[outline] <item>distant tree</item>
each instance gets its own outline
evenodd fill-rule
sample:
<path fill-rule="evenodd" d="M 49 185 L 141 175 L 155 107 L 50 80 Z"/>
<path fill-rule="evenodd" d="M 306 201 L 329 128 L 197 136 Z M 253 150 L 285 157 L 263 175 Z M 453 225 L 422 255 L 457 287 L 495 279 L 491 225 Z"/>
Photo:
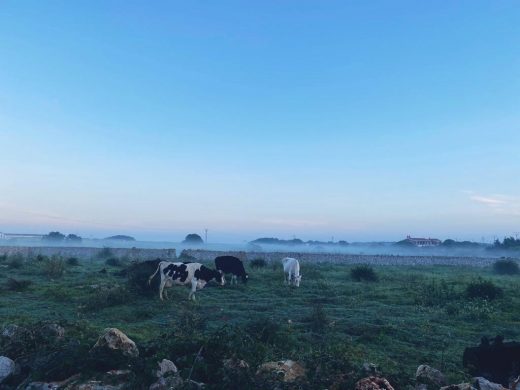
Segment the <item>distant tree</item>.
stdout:
<path fill-rule="evenodd" d="M 61 242 L 65 239 L 65 235 L 61 233 L 56 231 L 57 232 L 50 232 L 42 237 L 42 240 L 52 242 Z"/>
<path fill-rule="evenodd" d="M 338 245 L 345 246 L 349 245 L 347 241 L 343 240 L 339 240 L 341 241 L 338 241 Z"/>
<path fill-rule="evenodd" d="M 70 242 L 74 243 L 78 243 L 82 242 L 82 237 L 79 236 L 75 234 L 68 234 L 66 238 L 67 241 Z"/>
<path fill-rule="evenodd" d="M 188 234 L 183 242 L 183 243 L 196 244 L 201 244 L 204 242 L 200 235 L 193 233 L 192 234 Z"/>
<path fill-rule="evenodd" d="M 494 248 L 499 249 L 520 249 L 520 239 L 517 239 L 513 237 L 505 237 L 501 243 L 500 240 L 496 239 L 494 243 Z"/>
<path fill-rule="evenodd" d="M 133 237 L 125 235 L 113 235 L 115 236 L 111 236 L 104 239 L 107 240 L 113 240 L 130 241 L 135 241 L 137 240 Z"/>

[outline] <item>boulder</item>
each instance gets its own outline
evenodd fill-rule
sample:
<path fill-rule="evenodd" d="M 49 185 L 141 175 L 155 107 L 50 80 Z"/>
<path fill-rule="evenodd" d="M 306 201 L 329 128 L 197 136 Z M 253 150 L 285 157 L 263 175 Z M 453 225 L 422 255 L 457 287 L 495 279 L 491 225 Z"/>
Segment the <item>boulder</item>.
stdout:
<path fill-rule="evenodd" d="M 180 389 L 184 387 L 185 385 L 184 380 L 179 376 L 169 376 L 167 377 L 160 377 L 157 382 L 156 382 L 151 385 L 150 384 L 149 390 L 169 390 Z"/>
<path fill-rule="evenodd" d="M 431 387 L 436 389 L 440 387 L 444 386 L 448 384 L 444 374 L 440 371 L 427 365 L 420 365 L 416 372 L 416 383 L 419 384 L 429 385 L 427 388 Z"/>
<path fill-rule="evenodd" d="M 385 378 L 372 376 L 370 377 L 364 378 L 358 381 L 355 386 L 355 390 L 394 390 L 391 384 Z"/>
<path fill-rule="evenodd" d="M 120 351 L 124 356 L 129 357 L 139 357 L 139 351 L 135 343 L 122 332 L 116 328 L 108 328 L 104 330 L 103 336 L 102 334 L 92 349 L 94 350 L 98 349 L 107 348 L 114 351 Z"/>
<path fill-rule="evenodd" d="M 299 363 L 291 360 L 282 360 L 284 361 L 272 362 L 268 362 L 263 364 L 259 366 L 256 373 L 257 377 L 260 377 L 266 379 L 275 379 L 286 383 L 304 380 L 306 376 L 306 371 L 304 367 Z"/>
<path fill-rule="evenodd" d="M 0 356 L 0 383 L 1 383 L 7 378 L 13 374 L 15 373 L 15 365 L 14 361 L 9 358 L 4 356 Z"/>
<path fill-rule="evenodd" d="M 476 377 L 472 379 L 474 380 L 473 386 L 477 389 L 480 390 L 509 390 L 500 384 L 494 383 L 482 377 Z"/>
<path fill-rule="evenodd" d="M 174 375 L 178 373 L 178 369 L 177 368 L 173 362 L 167 359 L 164 359 L 160 362 L 158 362 L 159 369 L 156 372 L 156 377 L 159 377 L 158 378 L 173 374 Z"/>
<path fill-rule="evenodd" d="M 462 384 L 451 385 L 445 386 L 440 388 L 440 390 L 477 390 L 469 383 L 460 383 Z"/>

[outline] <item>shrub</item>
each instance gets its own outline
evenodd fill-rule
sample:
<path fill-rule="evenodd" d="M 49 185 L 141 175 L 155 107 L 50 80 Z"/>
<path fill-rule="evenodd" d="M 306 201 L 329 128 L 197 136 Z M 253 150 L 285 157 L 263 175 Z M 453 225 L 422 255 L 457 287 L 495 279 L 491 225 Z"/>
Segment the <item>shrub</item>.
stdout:
<path fill-rule="evenodd" d="M 6 289 L 10 291 L 18 291 L 16 292 L 25 291 L 32 283 L 32 281 L 28 280 L 17 280 L 13 278 L 9 278 L 6 282 Z"/>
<path fill-rule="evenodd" d="M 104 286 L 96 288 L 93 292 L 86 297 L 83 303 L 80 307 L 80 311 L 90 311 L 118 305 L 128 302 L 128 291 L 123 287 L 117 285 L 112 287 L 108 287 Z"/>
<path fill-rule="evenodd" d="M 158 292 L 160 281 L 160 275 L 156 275 L 149 285 L 148 281 L 150 277 L 157 269 L 160 259 L 134 263 L 133 263 L 124 270 L 128 281 L 128 288 L 131 290 L 143 295 L 151 295 Z"/>
<path fill-rule="evenodd" d="M 361 265 L 353 268 L 350 272 L 351 278 L 356 281 L 363 281 L 374 282 L 378 281 L 378 277 L 374 270 L 371 266 L 367 265 Z"/>
<path fill-rule="evenodd" d="M 261 258 L 254 258 L 256 259 L 251 260 L 250 264 L 252 268 L 263 268 L 267 266 L 267 263 L 265 259 Z"/>
<path fill-rule="evenodd" d="M 67 265 L 72 266 L 77 266 L 79 265 L 79 261 L 78 259 L 74 257 L 71 257 L 66 260 Z"/>
<path fill-rule="evenodd" d="M 47 277 L 52 278 L 58 278 L 63 276 L 65 269 L 65 263 L 61 257 L 54 255 L 50 258 L 43 262 L 43 272 Z"/>
<path fill-rule="evenodd" d="M 506 259 L 504 260 L 500 260 L 496 261 L 493 265 L 493 269 L 495 273 L 505 275 L 511 275 L 520 273 L 520 268 L 517 261 L 510 259 Z"/>
<path fill-rule="evenodd" d="M 495 285 L 492 281 L 483 280 L 479 278 L 479 279 L 470 283 L 466 288 L 466 296 L 471 299 L 480 299 L 493 300 L 499 298 L 503 296 L 503 290 L 499 287 Z"/>
<path fill-rule="evenodd" d="M 109 257 L 111 258 L 106 259 L 105 264 L 109 266 L 120 267 L 122 264 L 120 260 L 118 258 L 114 257 Z"/>
<path fill-rule="evenodd" d="M 17 253 L 8 257 L 7 264 L 9 268 L 16 269 L 22 268 L 24 264 L 24 259 L 22 255 L 18 253 Z"/>
<path fill-rule="evenodd" d="M 178 259 L 178 260 L 183 261 L 193 261 L 197 259 L 193 256 L 188 254 L 186 250 L 182 250 L 182 251 Z"/>
<path fill-rule="evenodd" d="M 101 259 L 106 259 L 114 256 L 112 249 L 108 247 L 104 247 L 98 252 L 97 257 Z"/>
<path fill-rule="evenodd" d="M 44 255 L 38 254 L 36 257 L 36 261 L 41 262 L 48 260 L 48 257 Z"/>
<path fill-rule="evenodd" d="M 305 319 L 310 325 L 311 330 L 316 333 L 320 334 L 324 332 L 328 327 L 330 322 L 328 317 L 326 313 L 321 304 L 316 304 L 312 309 L 312 311 L 309 317 Z"/>

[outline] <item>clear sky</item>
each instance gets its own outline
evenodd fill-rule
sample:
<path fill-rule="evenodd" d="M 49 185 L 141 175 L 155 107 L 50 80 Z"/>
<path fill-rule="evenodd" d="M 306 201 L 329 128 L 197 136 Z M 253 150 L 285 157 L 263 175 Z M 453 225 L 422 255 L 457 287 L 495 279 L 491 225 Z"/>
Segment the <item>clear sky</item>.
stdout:
<path fill-rule="evenodd" d="M 180 240 L 188 233 L 209 229 L 210 241 L 233 242 L 265 236 L 308 239 L 395 240 L 408 235 L 480 240 L 520 232 L 520 7 L 519 1 L 299 1 L 5 1 L 0 1 L 0 231 L 43 232 L 53 230 L 95 237 L 126 232 L 141 239 Z"/>

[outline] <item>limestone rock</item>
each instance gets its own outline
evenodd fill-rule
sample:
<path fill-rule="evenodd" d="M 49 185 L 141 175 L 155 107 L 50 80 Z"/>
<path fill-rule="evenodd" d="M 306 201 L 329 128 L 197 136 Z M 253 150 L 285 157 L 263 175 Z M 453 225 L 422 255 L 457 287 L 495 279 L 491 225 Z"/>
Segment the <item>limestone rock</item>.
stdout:
<path fill-rule="evenodd" d="M 175 374 L 179 373 L 177 368 L 173 362 L 167 359 L 164 359 L 160 362 L 158 362 L 159 369 L 156 372 L 156 376 L 159 378 L 164 376 L 168 374 Z"/>
<path fill-rule="evenodd" d="M 372 376 L 370 377 L 364 378 L 358 381 L 355 386 L 355 390 L 394 390 L 391 384 L 385 378 Z"/>
<path fill-rule="evenodd" d="M 432 385 L 432 388 L 439 387 L 447 385 L 446 379 L 443 373 L 440 371 L 427 365 L 420 365 L 417 370 L 416 375 L 416 380 L 417 384 L 421 384 Z"/>
<path fill-rule="evenodd" d="M 306 371 L 304 367 L 299 363 L 291 360 L 283 360 L 285 361 L 272 362 L 268 362 L 261 365 L 258 368 L 256 375 L 261 377 L 273 379 L 275 378 L 283 382 L 294 382 L 300 380 L 304 380 L 306 376 Z"/>
<path fill-rule="evenodd" d="M 14 361 L 9 358 L 4 356 L 0 356 L 0 383 L 2 382 L 11 375 L 15 372 L 15 365 Z"/>
<path fill-rule="evenodd" d="M 460 384 L 452 385 L 441 387 L 440 390 L 477 390 L 469 383 L 462 383 Z"/>
<path fill-rule="evenodd" d="M 500 384 L 494 383 L 482 377 L 475 377 L 474 380 L 474 387 L 479 390 L 509 390 Z"/>
<path fill-rule="evenodd" d="M 227 370 L 231 371 L 235 371 L 248 370 L 250 366 L 249 365 L 246 361 L 239 359 L 225 359 L 223 362 L 223 367 Z"/>
<path fill-rule="evenodd" d="M 59 385 L 55 384 L 56 383 L 36 382 L 30 382 L 25 389 L 26 390 L 55 390 L 59 389 Z"/>
<path fill-rule="evenodd" d="M 131 357 L 139 357 L 139 351 L 135 343 L 122 332 L 116 328 L 106 328 L 102 336 L 101 335 L 93 348 L 93 350 L 105 347 L 112 350 L 121 351 L 124 356 Z"/>

